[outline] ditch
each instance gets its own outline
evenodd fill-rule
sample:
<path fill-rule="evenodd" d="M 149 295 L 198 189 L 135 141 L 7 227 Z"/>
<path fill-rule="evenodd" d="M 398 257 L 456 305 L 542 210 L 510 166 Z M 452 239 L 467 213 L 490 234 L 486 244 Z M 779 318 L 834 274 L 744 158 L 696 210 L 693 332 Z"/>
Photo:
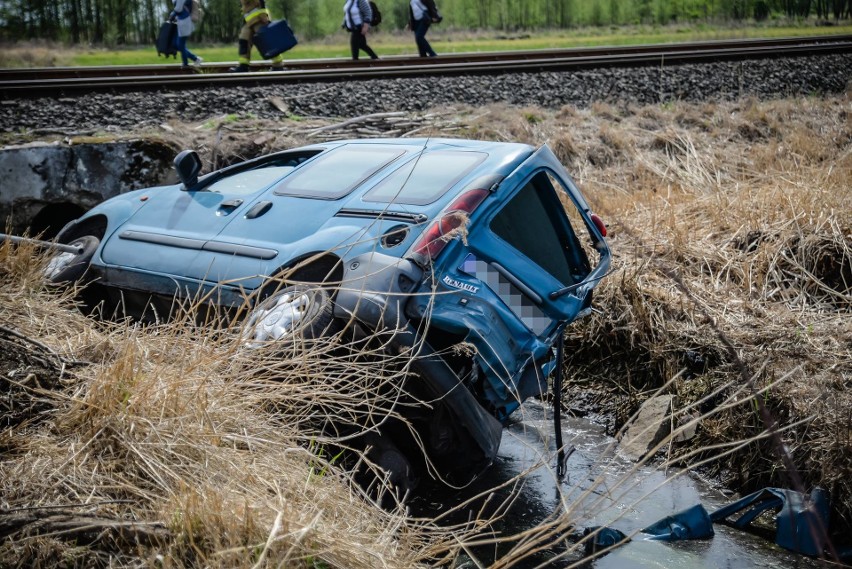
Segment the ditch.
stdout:
<path fill-rule="evenodd" d="M 614 439 L 606 434 L 604 428 L 586 419 L 564 415 L 562 421 L 564 443 L 573 451 L 568 455 L 566 475 L 561 482 L 556 479 L 552 414 L 549 408 L 533 401 L 525 404 L 517 413 L 518 419 L 505 429 L 496 463 L 483 476 L 465 489 L 449 491 L 432 488 L 420 492 L 411 505 L 414 515 L 435 516 L 470 496 L 484 496 L 465 509 L 446 519 L 446 523 L 463 523 L 481 509 L 491 514 L 501 511 L 501 505 L 511 502 L 501 519 L 492 527 L 491 538 L 527 535 L 535 528 L 546 525 L 562 512 L 575 527 L 564 533 L 565 538 L 541 545 L 541 552 L 521 557 L 507 565 L 515 568 L 583 566 L 598 569 L 642 569 L 666 567 L 691 568 L 723 567 L 732 569 L 757 567 L 804 568 L 825 566 L 822 561 L 790 552 L 761 537 L 719 524 L 714 524 L 715 535 L 707 539 L 671 542 L 651 540 L 639 530 L 665 517 L 700 503 L 711 512 L 735 500 L 710 483 L 688 472 L 664 471 L 649 464 L 640 467 L 619 453 Z M 631 536 L 631 540 L 594 559 L 584 559 L 583 547 L 570 534 L 593 526 L 608 526 Z M 495 545 L 480 546 L 470 551 L 470 558 L 456 565 L 466 569 L 481 566 L 501 566 L 509 556 L 517 554 L 520 541 L 514 538 Z"/>

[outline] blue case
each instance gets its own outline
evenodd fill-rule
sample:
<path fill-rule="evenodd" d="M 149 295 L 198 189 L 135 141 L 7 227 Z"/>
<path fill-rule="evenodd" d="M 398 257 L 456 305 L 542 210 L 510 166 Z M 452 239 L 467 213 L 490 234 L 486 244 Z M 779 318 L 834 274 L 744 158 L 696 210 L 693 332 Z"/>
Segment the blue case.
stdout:
<path fill-rule="evenodd" d="M 260 28 L 254 36 L 254 43 L 264 59 L 269 59 L 285 52 L 295 46 L 298 42 L 286 20 L 278 20 Z"/>

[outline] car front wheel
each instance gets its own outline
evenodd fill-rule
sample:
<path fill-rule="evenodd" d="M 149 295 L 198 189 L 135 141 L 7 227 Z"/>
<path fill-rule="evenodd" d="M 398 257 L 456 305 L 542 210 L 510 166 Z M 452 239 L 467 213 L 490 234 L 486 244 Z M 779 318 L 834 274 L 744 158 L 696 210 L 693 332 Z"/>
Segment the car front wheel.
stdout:
<path fill-rule="evenodd" d="M 251 310 L 246 319 L 242 334 L 242 338 L 245 343 L 254 347 L 273 342 L 295 338 L 314 339 L 329 335 L 334 332 L 333 302 L 327 289 L 314 285 L 305 285 L 301 284 L 287 287 L 270 295 Z"/>
<path fill-rule="evenodd" d="M 95 236 L 87 235 L 75 239 L 67 245 L 80 248 L 78 253 L 62 251 L 55 253 L 49 260 L 43 272 L 45 278 L 48 282 L 56 284 L 65 283 L 70 283 L 82 280 L 100 243 L 99 239 Z"/>

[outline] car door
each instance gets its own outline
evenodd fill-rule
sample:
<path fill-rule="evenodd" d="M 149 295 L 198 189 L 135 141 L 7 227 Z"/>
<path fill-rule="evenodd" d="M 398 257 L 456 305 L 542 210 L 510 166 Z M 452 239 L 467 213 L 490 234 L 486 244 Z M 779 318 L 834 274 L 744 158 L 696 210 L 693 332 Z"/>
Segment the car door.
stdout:
<path fill-rule="evenodd" d="M 458 239 L 436 269 L 440 294 L 435 295 L 433 319 L 444 329 L 459 333 L 457 321 L 466 328 L 465 341 L 475 345 L 478 363 L 486 379 L 482 384 L 482 394 L 500 418 L 506 417 L 525 397 L 544 390 L 552 346 L 561 324 L 574 320 L 589 309 L 591 288 L 606 271 L 609 263 L 609 252 L 584 199 L 550 150 L 544 147 L 534 153 L 503 180 L 468 223 L 466 239 Z"/>
<path fill-rule="evenodd" d="M 195 192 L 166 187 L 148 198 L 149 203 L 125 223 L 117 232 L 118 239 L 111 239 L 104 248 L 103 258 L 106 263 L 176 277 L 203 280 L 206 276 L 207 267 L 197 262 L 197 257 L 214 243 L 218 234 L 225 228 L 232 218 L 241 214 L 265 189 L 291 171 L 294 167 L 275 165 L 233 173 Z M 254 263 L 259 266 L 259 260 L 253 259 Z"/>
<path fill-rule="evenodd" d="M 578 317 L 588 306 L 593 281 L 606 270 L 604 263 L 608 264 L 608 253 L 600 255 L 606 246 L 591 220 L 589 207 L 556 158 L 546 146 L 538 150 L 502 182 L 497 191 L 501 198 L 499 206 L 488 210 L 472 227 L 468 239 L 470 253 L 464 262 L 472 267 L 476 264 L 476 276 L 498 294 L 512 312 L 533 335 L 541 337 L 549 333 L 558 322 L 569 322 Z"/>

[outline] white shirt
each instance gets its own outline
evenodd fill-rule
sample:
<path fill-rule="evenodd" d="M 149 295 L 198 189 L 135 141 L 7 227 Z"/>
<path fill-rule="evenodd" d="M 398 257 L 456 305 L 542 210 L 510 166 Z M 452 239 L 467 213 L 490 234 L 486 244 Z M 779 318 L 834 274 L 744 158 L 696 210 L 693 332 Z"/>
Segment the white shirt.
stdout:
<path fill-rule="evenodd" d="M 372 17 L 372 15 L 369 4 L 367 0 L 346 0 L 344 7 L 344 23 L 348 30 L 354 29 L 361 26 L 364 23 L 370 23 L 365 21 L 364 17 Z"/>
<path fill-rule="evenodd" d="M 187 37 L 191 35 L 194 30 L 194 24 L 190 16 L 188 15 L 182 18 L 178 17 L 176 21 L 177 25 L 178 36 L 183 37 Z M 174 10 L 177 13 L 183 12 L 186 0 L 176 0 Z"/>
<path fill-rule="evenodd" d="M 428 10 L 424 4 L 419 0 L 410 0 L 410 4 L 412 9 L 413 16 L 415 20 L 420 20 L 429 15 Z"/>

